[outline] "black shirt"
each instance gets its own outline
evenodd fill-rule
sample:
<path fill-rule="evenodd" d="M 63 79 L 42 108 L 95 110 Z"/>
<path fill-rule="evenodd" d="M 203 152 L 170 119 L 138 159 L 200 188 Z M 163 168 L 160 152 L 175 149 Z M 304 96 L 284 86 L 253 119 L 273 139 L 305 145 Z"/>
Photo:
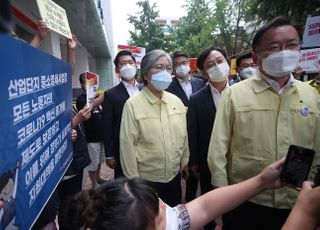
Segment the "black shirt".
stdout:
<path fill-rule="evenodd" d="M 101 142 L 103 141 L 102 122 L 102 113 L 101 109 L 98 107 L 91 110 L 91 117 L 86 121 L 83 122 L 83 124 L 87 141 L 88 142 Z M 76 102 L 76 106 L 79 111 L 86 105 L 86 94 L 83 93 L 78 97 Z"/>

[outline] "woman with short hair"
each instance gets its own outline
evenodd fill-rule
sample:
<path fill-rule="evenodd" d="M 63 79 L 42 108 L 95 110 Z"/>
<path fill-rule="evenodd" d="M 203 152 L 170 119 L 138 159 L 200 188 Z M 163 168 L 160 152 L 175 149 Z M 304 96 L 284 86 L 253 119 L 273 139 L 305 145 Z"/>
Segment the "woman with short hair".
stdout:
<path fill-rule="evenodd" d="M 139 177 L 150 182 L 150 184 L 157 192 L 160 198 L 170 205 L 175 206 L 181 202 L 181 178 L 180 169 L 187 171 L 187 167 L 189 156 L 186 121 L 186 109 L 180 99 L 174 95 L 164 91 L 168 87 L 172 80 L 172 61 L 169 55 L 163 50 L 153 50 L 145 55 L 141 62 L 141 74 L 145 87 L 140 93 L 130 98 L 126 103 L 123 110 L 120 132 L 120 159 L 122 168 L 125 176 L 130 178 Z"/>

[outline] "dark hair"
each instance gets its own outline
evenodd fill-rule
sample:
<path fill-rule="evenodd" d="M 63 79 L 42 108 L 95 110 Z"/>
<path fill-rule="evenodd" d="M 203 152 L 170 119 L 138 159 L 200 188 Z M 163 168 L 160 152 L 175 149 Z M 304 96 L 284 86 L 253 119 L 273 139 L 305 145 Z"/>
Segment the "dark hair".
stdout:
<path fill-rule="evenodd" d="M 197 59 L 197 67 L 201 70 L 205 69 L 204 68 L 204 66 L 203 66 L 206 59 L 209 55 L 211 52 L 211 51 L 215 50 L 219 52 L 227 59 L 226 52 L 221 48 L 216 47 L 212 46 L 211 46 L 207 48 L 200 53 Z"/>
<path fill-rule="evenodd" d="M 278 16 L 271 21 L 259 28 L 253 38 L 252 43 L 252 48 L 255 53 L 256 51 L 256 49 L 259 44 L 260 41 L 262 36 L 269 30 L 273 28 L 275 28 L 283 26 L 292 26 L 297 32 L 299 34 L 296 28 L 287 18 L 282 16 Z"/>
<path fill-rule="evenodd" d="M 140 74 L 142 81 L 145 86 L 147 85 L 147 81 L 145 78 L 148 72 L 154 65 L 158 59 L 162 57 L 166 57 L 168 60 L 170 65 L 172 65 L 172 60 L 168 53 L 167 53 L 163 50 L 156 49 L 149 52 L 142 58 L 140 66 Z"/>
<path fill-rule="evenodd" d="M 123 56 L 131 56 L 131 58 L 132 58 L 134 62 L 136 62 L 135 58 L 132 54 L 131 51 L 127 50 L 121 50 L 116 56 L 113 62 L 116 68 L 118 67 L 119 63 L 119 59 Z"/>
<path fill-rule="evenodd" d="M 239 56 L 238 57 L 236 60 L 236 66 L 239 67 L 241 63 L 241 62 L 243 59 L 247 59 L 252 58 L 252 53 L 251 52 L 249 53 L 245 53 Z"/>
<path fill-rule="evenodd" d="M 175 51 L 172 56 L 172 60 L 173 59 L 180 57 L 184 57 L 189 58 L 188 55 L 181 51 Z"/>
<path fill-rule="evenodd" d="M 84 84 L 86 79 L 86 73 L 83 73 L 79 75 L 79 80 L 81 84 Z"/>
<path fill-rule="evenodd" d="M 121 178 L 100 186 L 95 190 L 84 190 L 72 198 L 63 203 L 60 209 L 59 218 L 59 224 L 61 223 L 62 229 L 85 229 L 89 228 L 91 229 L 134 230 L 147 229 L 148 226 L 154 226 L 154 221 L 159 212 L 159 200 L 156 194 L 152 188 L 148 186 L 146 182 L 138 178 L 133 179 Z"/>

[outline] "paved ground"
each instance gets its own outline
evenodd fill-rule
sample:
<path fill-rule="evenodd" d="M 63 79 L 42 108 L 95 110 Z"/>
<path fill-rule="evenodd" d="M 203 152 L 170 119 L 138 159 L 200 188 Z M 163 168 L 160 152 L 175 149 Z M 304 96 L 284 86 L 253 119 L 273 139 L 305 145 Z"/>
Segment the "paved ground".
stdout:
<path fill-rule="evenodd" d="M 111 179 L 112 181 L 114 178 L 114 170 L 110 168 L 105 164 L 102 164 L 101 171 L 101 173 L 100 171 L 102 177 Z M 91 182 L 89 178 L 88 177 L 88 173 L 85 169 L 84 175 L 84 179 L 83 181 L 84 187 L 85 189 L 89 189 L 91 186 Z"/>

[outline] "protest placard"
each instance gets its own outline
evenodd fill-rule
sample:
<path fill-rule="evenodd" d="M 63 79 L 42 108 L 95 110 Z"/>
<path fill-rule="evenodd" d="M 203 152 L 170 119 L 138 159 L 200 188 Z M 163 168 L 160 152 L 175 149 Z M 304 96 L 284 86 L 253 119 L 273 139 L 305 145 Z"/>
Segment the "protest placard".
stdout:
<path fill-rule="evenodd" d="M 118 45 L 118 52 L 122 50 L 127 50 L 131 51 L 132 54 L 135 58 L 137 66 L 137 69 L 140 69 L 141 59 L 142 61 L 143 56 L 145 56 L 145 48 L 141 47 L 134 46 L 122 45 Z"/>
<path fill-rule="evenodd" d="M 51 0 L 37 0 L 37 3 L 39 10 L 41 16 L 49 28 L 58 33 L 68 38 L 72 38 L 72 34 L 70 30 L 69 24 L 66 13 L 65 9 L 60 6 Z"/>
<path fill-rule="evenodd" d="M 308 17 L 307 19 L 303 37 L 303 40 L 302 47 L 306 48 L 309 47 L 313 47 L 320 46 L 320 16 L 316 16 L 314 17 Z"/>
<path fill-rule="evenodd" d="M 93 105 L 93 102 L 96 97 L 98 88 L 99 86 L 99 75 L 90 72 L 86 72 L 86 88 L 87 104 L 86 102 L 87 108 L 88 108 L 92 109 Z"/>
<path fill-rule="evenodd" d="M 0 115 L 0 128 L 1 132 L 0 145 L 0 195 L 4 189 L 11 188 L 6 196 L 0 197 L 6 208 L 0 207 L 0 229 L 29 229 L 37 218 L 43 208 L 55 189 L 71 162 L 72 158 L 71 126 L 72 110 L 71 66 L 64 62 L 37 49 L 33 48 L 21 41 L 6 35 L 0 35 L 0 53 L 5 57 L 1 61 L 1 67 L 0 102 L 1 106 Z"/>
<path fill-rule="evenodd" d="M 198 72 L 197 62 L 197 58 L 189 58 L 190 73 L 193 74 L 197 74 Z"/>
<path fill-rule="evenodd" d="M 308 73 L 315 73 L 320 71 L 320 48 L 314 48 L 316 49 L 311 49 L 301 50 L 301 57 L 299 63 L 299 65 L 303 70 L 304 71 Z"/>

